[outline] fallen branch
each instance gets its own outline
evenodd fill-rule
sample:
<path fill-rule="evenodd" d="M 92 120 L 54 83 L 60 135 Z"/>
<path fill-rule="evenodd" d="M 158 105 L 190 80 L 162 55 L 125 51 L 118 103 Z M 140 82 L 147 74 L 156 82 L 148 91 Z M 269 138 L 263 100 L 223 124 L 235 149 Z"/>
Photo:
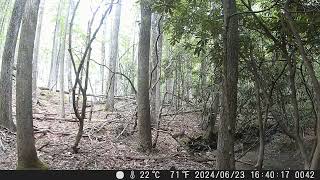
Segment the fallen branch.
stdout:
<path fill-rule="evenodd" d="M 45 117 L 33 117 L 33 119 L 43 121 L 47 120 L 52 121 L 61 121 L 74 122 L 78 122 L 78 120 L 74 118 L 70 119 L 64 118 L 59 118 Z"/>
<path fill-rule="evenodd" d="M 172 113 L 162 114 L 162 116 L 171 116 L 180 114 L 184 114 L 197 112 L 201 112 L 203 110 L 199 109 L 193 109 L 195 110 L 184 111 L 176 112 Z"/>
<path fill-rule="evenodd" d="M 51 143 L 49 142 L 46 143 L 38 148 L 37 151 L 41 151 L 44 147 L 46 147 Z"/>
<path fill-rule="evenodd" d="M 117 139 L 124 133 L 129 124 L 128 122 L 121 132 L 116 138 Z"/>
<path fill-rule="evenodd" d="M 255 165 L 251 163 L 239 160 L 239 159 L 234 160 L 237 162 L 239 162 L 243 164 L 249 165 L 254 167 Z"/>

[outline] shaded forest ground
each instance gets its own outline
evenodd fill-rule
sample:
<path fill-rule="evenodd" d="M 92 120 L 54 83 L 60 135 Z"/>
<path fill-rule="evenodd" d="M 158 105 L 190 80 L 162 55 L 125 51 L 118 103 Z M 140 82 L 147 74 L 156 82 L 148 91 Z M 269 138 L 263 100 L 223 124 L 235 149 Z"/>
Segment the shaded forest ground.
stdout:
<path fill-rule="evenodd" d="M 204 133 L 199 126 L 201 119 L 199 113 L 189 113 L 163 116 L 160 126 L 159 136 L 156 148 L 149 156 L 138 151 L 137 140 L 138 134 L 134 128 L 135 122 L 135 109 L 136 105 L 135 100 L 129 97 L 125 98 L 116 98 L 115 112 L 107 112 L 103 111 L 103 104 L 95 104 L 93 107 L 92 119 L 85 121 L 84 135 L 79 145 L 80 149 L 79 154 L 73 154 L 71 148 L 74 142 L 78 126 L 76 120 L 71 118 L 71 105 L 66 104 L 66 113 L 68 116 L 64 119 L 59 118 L 59 94 L 47 91 L 40 91 L 38 95 L 38 102 L 34 111 L 34 122 L 36 145 L 39 158 L 45 162 L 51 169 L 63 170 L 68 169 L 72 170 L 83 169 L 167 169 L 174 167 L 177 169 L 215 169 L 215 150 L 196 151 L 190 150 L 184 143 L 183 138 L 179 139 L 172 136 L 180 133 L 183 129 L 187 137 L 195 138 L 200 136 Z M 303 166 L 300 154 L 292 141 L 287 137 L 276 131 L 268 137 L 270 141 L 266 144 L 265 163 L 264 169 L 302 169 Z M 4 129 L 0 129 L 1 144 L 0 145 L 0 169 L 15 169 L 16 165 L 16 149 L 15 134 L 9 132 Z M 256 147 L 251 144 L 244 145 L 239 141 L 244 141 L 245 136 L 237 140 L 236 149 L 236 157 L 241 157 L 236 164 L 238 169 L 253 169 L 256 157 Z M 167 114 L 173 113 L 170 107 L 166 107 L 163 112 Z M 155 137 L 155 130 L 153 130 L 153 140 Z M 86 110 L 90 112 L 90 106 Z M 310 139 L 308 144 L 311 144 Z"/>

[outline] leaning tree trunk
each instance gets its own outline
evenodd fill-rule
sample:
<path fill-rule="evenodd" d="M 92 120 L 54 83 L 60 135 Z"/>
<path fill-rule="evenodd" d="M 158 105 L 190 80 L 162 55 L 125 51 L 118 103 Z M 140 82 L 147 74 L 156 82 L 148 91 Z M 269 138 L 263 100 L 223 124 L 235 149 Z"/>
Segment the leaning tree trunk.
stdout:
<path fill-rule="evenodd" d="M 160 100 L 161 102 L 160 95 L 160 77 L 162 50 L 162 34 L 161 29 L 162 21 L 160 15 L 156 14 L 153 14 L 152 19 L 152 28 L 151 26 L 152 32 L 152 37 L 151 35 L 152 41 L 152 52 L 151 56 L 152 61 L 150 70 L 151 80 L 151 120 L 152 124 L 156 124 L 158 120 L 158 115 L 160 108 Z"/>
<path fill-rule="evenodd" d="M 139 141 L 139 144 L 142 151 L 150 151 L 152 147 L 151 128 L 150 113 L 149 90 L 149 66 L 150 44 L 151 18 L 151 9 L 148 0 L 140 0 L 141 12 L 141 20 L 139 40 L 138 57 L 138 92 L 137 96 L 138 112 Z"/>
<path fill-rule="evenodd" d="M 222 103 L 222 112 L 220 120 L 219 118 L 219 123 L 217 153 L 217 169 L 235 169 L 234 144 L 234 135 L 237 113 L 237 87 L 238 77 L 239 45 L 238 18 L 237 16 L 230 16 L 236 12 L 236 4 L 235 0 L 223 0 L 224 24 L 224 48 L 223 71 L 223 85 L 222 92 L 223 96 Z"/>
<path fill-rule="evenodd" d="M 294 129 L 293 137 L 301 153 L 302 157 L 304 161 L 304 167 L 305 169 L 309 169 L 310 165 L 309 160 L 306 149 L 303 142 L 300 131 L 300 119 L 298 103 L 297 96 L 297 92 L 295 83 L 296 65 L 296 61 L 293 56 L 294 56 L 294 50 L 291 55 L 290 57 L 286 49 L 286 48 L 285 44 L 282 48 L 283 50 L 284 57 L 287 61 L 289 73 L 289 87 L 291 91 L 290 97 L 293 108 Z"/>
<path fill-rule="evenodd" d="M 60 23 L 62 8 L 63 1 L 61 0 L 60 0 L 58 8 L 57 17 L 55 26 L 53 42 L 51 59 L 50 74 L 49 72 L 48 88 L 51 90 L 56 90 L 57 88 L 58 73 L 59 67 L 59 62 L 58 58 L 59 50 L 61 27 L 61 23 Z"/>
<path fill-rule="evenodd" d="M 115 87 L 115 80 L 116 78 L 114 72 L 116 72 L 117 61 L 118 55 L 118 44 L 119 28 L 120 24 L 121 8 L 121 0 L 119 0 L 117 6 L 116 4 L 116 9 L 115 16 L 113 24 L 113 28 L 111 32 L 112 33 L 111 37 L 110 56 L 109 67 L 111 71 L 109 71 L 108 79 L 108 83 L 109 85 L 107 89 L 107 96 L 106 109 L 111 111 L 114 109 L 114 105 Z"/>
<path fill-rule="evenodd" d="M 37 84 L 38 66 L 39 53 L 40 39 L 42 25 L 42 21 L 44 12 L 45 0 L 42 0 L 39 9 L 38 19 L 37 28 L 35 42 L 35 44 L 33 56 L 33 70 L 32 75 L 33 79 L 32 84 L 33 100 L 36 101 L 37 97 Z"/>
<path fill-rule="evenodd" d="M 16 46 L 18 35 L 19 30 L 23 14 L 25 8 L 26 0 L 16 0 L 14 6 L 11 18 L 9 27 L 7 33 L 5 45 L 2 57 L 1 73 L 0 82 L 0 125 L 8 128 L 11 130 L 15 131 L 15 126 L 13 122 L 12 115 L 12 84 L 13 64 Z"/>
<path fill-rule="evenodd" d="M 317 113 L 319 113 L 320 111 L 320 84 L 318 80 L 313 66 L 312 63 L 308 57 L 304 48 L 301 37 L 299 33 L 296 28 L 293 18 L 290 12 L 289 11 L 289 1 L 287 1 L 284 9 L 284 14 L 288 23 L 289 27 L 295 38 L 295 41 L 297 45 L 301 55 L 303 61 L 307 69 L 307 71 L 311 79 L 311 83 L 314 89 L 315 97 L 315 101 L 317 105 Z M 315 170 L 320 168 L 320 116 L 318 116 L 317 121 L 317 145 L 313 155 L 313 157 L 311 161 L 310 169 Z"/>
<path fill-rule="evenodd" d="M 47 169 L 47 167 L 38 159 L 35 144 L 33 129 L 32 101 L 32 69 L 33 51 L 36 31 L 38 12 L 40 0 L 27 0 L 26 9 L 21 28 L 20 40 L 17 63 L 16 95 L 17 124 L 17 142 L 18 160 L 17 169 Z"/>

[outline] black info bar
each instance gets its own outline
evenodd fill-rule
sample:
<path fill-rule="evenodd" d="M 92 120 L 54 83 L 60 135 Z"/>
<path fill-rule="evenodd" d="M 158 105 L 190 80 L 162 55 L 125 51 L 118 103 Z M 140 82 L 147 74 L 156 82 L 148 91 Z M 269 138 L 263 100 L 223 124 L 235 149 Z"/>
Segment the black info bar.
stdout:
<path fill-rule="evenodd" d="M 235 170 L 231 171 L 227 170 L 226 171 L 220 170 L 92 170 L 51 170 L 47 171 L 0 171 L 0 179 L 22 178 L 27 179 L 36 179 L 47 180 L 47 178 L 59 180 L 66 179 L 70 180 L 70 178 L 78 178 L 90 180 L 119 180 L 123 179 L 127 180 L 142 179 L 153 179 L 166 180 L 175 179 L 179 180 L 192 179 L 256 179 L 316 179 L 316 180 L 320 179 L 320 171 L 306 170 L 264 170 L 260 171 L 254 170 Z"/>

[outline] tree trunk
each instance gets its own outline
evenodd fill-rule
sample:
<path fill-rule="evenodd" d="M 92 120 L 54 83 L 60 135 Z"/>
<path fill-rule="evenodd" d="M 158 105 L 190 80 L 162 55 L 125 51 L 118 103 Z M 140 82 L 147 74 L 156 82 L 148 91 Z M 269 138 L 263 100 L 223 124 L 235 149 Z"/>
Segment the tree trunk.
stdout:
<path fill-rule="evenodd" d="M 139 40 L 138 59 L 138 92 L 137 96 L 138 110 L 138 116 L 139 138 L 140 141 L 139 144 L 142 151 L 150 151 L 152 147 L 151 130 L 150 112 L 149 91 L 149 66 L 150 44 L 151 18 L 151 8 L 148 0 L 140 0 L 141 14 L 141 20 Z"/>
<path fill-rule="evenodd" d="M 68 84 L 69 100 L 70 105 L 72 101 L 72 99 L 71 94 L 73 85 L 72 82 L 72 61 L 69 53 L 67 53 L 66 58 L 66 64 L 67 74 Z M 75 5 L 74 0 L 71 0 L 70 4 L 70 8 L 69 12 L 70 10 L 68 17 L 69 17 L 68 20 L 68 30 L 70 29 L 71 17 L 75 9 Z M 68 31 L 68 36 L 70 36 L 69 32 Z"/>
<path fill-rule="evenodd" d="M 264 129 L 265 129 L 263 121 L 261 106 L 261 96 L 260 89 L 261 89 L 258 77 L 254 74 L 254 84 L 255 88 L 256 104 L 257 117 L 259 128 L 259 148 L 257 160 L 255 167 L 259 170 L 261 170 L 263 165 L 264 156 L 265 142 Z M 257 72 L 256 66 L 253 66 L 254 70 L 254 72 Z M 252 60 L 253 62 L 253 59 Z"/>
<path fill-rule="evenodd" d="M 286 44 L 283 43 L 282 49 L 284 57 L 286 60 L 288 64 L 289 76 L 289 87 L 291 91 L 290 97 L 293 108 L 294 129 L 294 132 L 292 136 L 294 138 L 295 142 L 299 148 L 301 154 L 304 161 L 304 167 L 305 169 L 309 169 L 310 165 L 308 156 L 300 133 L 300 119 L 298 102 L 297 97 L 297 92 L 295 83 L 296 69 L 296 60 L 293 58 L 294 54 L 294 50 L 290 56 L 289 56 L 288 52 L 286 48 Z"/>
<path fill-rule="evenodd" d="M 107 89 L 107 96 L 106 109 L 112 111 L 114 108 L 114 98 L 116 89 L 115 86 L 115 80 L 116 78 L 114 73 L 112 72 L 116 72 L 117 61 L 118 57 L 118 41 L 119 31 L 121 12 L 121 0 L 119 0 L 118 3 L 115 8 L 115 15 L 113 23 L 113 28 L 111 32 L 111 37 L 110 56 L 109 67 L 111 70 L 110 72 L 109 70 L 108 81 L 109 86 Z"/>
<path fill-rule="evenodd" d="M 284 14 L 288 23 L 289 27 L 295 38 L 295 41 L 297 45 L 304 63 L 307 68 L 307 71 L 311 79 L 311 82 L 315 92 L 315 101 L 317 105 L 317 113 L 319 113 L 320 111 L 320 107 L 319 109 L 320 103 L 320 85 L 315 73 L 312 63 L 309 59 L 307 55 L 301 39 L 301 37 L 299 33 L 296 28 L 293 18 L 290 12 L 289 11 L 289 1 L 287 1 L 284 9 Z M 313 155 L 313 157 L 311 163 L 310 169 L 315 170 L 320 168 L 320 116 L 318 116 L 317 121 L 317 144 L 316 149 Z"/>
<path fill-rule="evenodd" d="M 6 127 L 11 130 L 15 131 L 15 126 L 12 119 L 12 84 L 13 64 L 16 46 L 19 30 L 26 3 L 26 0 L 16 0 L 14 6 L 8 30 L 7 32 L 5 45 L 2 57 L 1 73 L 0 82 L 0 125 Z"/>
<path fill-rule="evenodd" d="M 60 49 L 59 48 L 60 42 L 61 24 L 60 20 L 61 18 L 62 6 L 63 2 L 64 1 L 60 0 L 58 8 L 57 16 L 54 33 L 53 44 L 52 49 L 51 64 L 49 78 L 48 84 L 48 88 L 52 90 L 57 90 L 58 71 L 59 69 L 59 53 Z"/>
<path fill-rule="evenodd" d="M 9 12 L 8 14 L 8 9 L 11 9 L 11 0 L 9 1 L 2 1 L 1 5 L 0 6 L 0 7 L 4 7 L 3 11 L 0 12 L 0 36 L 3 36 L 5 32 L 6 33 L 5 29 L 5 25 L 8 18 L 7 19 Z M 2 56 L 3 50 L 2 52 L 3 48 L 3 40 L 4 39 L 0 38 L 0 53 Z M 1 55 L 0 58 L 2 58 Z"/>
<path fill-rule="evenodd" d="M 208 121 L 209 119 L 209 124 L 208 128 L 206 132 L 206 138 L 210 144 L 217 140 L 214 138 L 216 134 L 215 123 L 216 125 L 217 116 L 219 112 L 220 97 L 220 93 L 218 91 L 216 92 L 215 93 L 213 103 L 211 107 L 210 106 Z"/>
<path fill-rule="evenodd" d="M 205 92 L 207 81 L 206 83 L 207 75 L 206 77 L 207 73 L 207 67 L 206 69 L 207 64 L 207 60 L 206 57 L 202 56 L 202 58 L 200 66 L 200 77 L 199 75 L 200 86 L 198 90 L 199 96 L 198 95 L 200 101 L 198 102 L 203 102 L 205 98 L 204 99 L 205 93 Z"/>
<path fill-rule="evenodd" d="M 33 98 L 34 102 L 36 101 L 37 97 L 37 84 L 38 66 L 39 53 L 40 39 L 42 25 L 42 21 L 44 12 L 45 0 L 42 0 L 40 4 L 38 18 L 37 28 L 35 40 L 35 44 L 33 56 L 33 67 L 32 78 L 33 76 L 32 86 Z"/>
<path fill-rule="evenodd" d="M 137 52 L 136 47 L 137 47 L 136 42 L 136 28 L 137 24 L 136 26 L 138 19 L 137 15 L 133 24 L 134 28 L 133 32 L 133 36 L 132 55 L 131 68 L 131 72 L 130 76 L 131 74 L 132 83 L 135 84 L 136 72 L 135 74 L 136 70 L 136 67 L 137 63 L 136 58 L 137 60 L 136 56 Z M 132 86 L 131 89 L 131 94 L 135 94 L 135 90 Z"/>
<path fill-rule="evenodd" d="M 102 30 L 102 34 L 101 51 L 101 61 L 100 63 L 104 66 L 100 66 L 100 70 L 101 86 L 101 94 L 105 93 L 104 92 L 105 76 L 104 69 L 105 69 L 104 65 L 106 64 L 106 32 L 107 28 L 106 19 L 103 24 Z"/>
<path fill-rule="evenodd" d="M 67 9 L 66 18 L 65 18 L 63 34 L 62 34 L 59 54 L 58 56 L 60 60 L 60 98 L 61 102 L 60 103 L 61 117 L 64 118 L 65 116 L 65 108 L 64 83 L 64 68 L 65 60 L 64 62 L 65 55 L 65 51 L 66 51 L 65 47 L 66 41 L 67 31 L 69 26 L 68 25 L 69 14 L 70 8 L 71 0 L 69 0 L 67 7 Z"/>
<path fill-rule="evenodd" d="M 34 45 L 37 24 L 38 12 L 40 0 L 27 0 L 26 8 L 25 13 L 21 27 L 21 31 L 20 40 L 17 63 L 17 76 L 16 91 L 17 127 L 17 142 L 18 160 L 17 169 L 47 169 L 43 163 L 38 159 L 35 144 L 33 129 L 32 106 L 32 65 Z"/>
<path fill-rule="evenodd" d="M 156 14 L 152 14 L 152 24 L 151 28 L 152 34 L 151 36 L 152 40 L 152 50 L 151 59 L 152 59 L 150 71 L 151 79 L 151 120 L 152 124 L 156 124 L 158 120 L 158 115 L 160 108 L 160 100 L 161 102 L 160 95 L 160 77 L 162 50 L 162 40 L 163 40 L 162 36 L 159 32 L 159 30 L 161 34 L 162 21 L 160 15 Z"/>
<path fill-rule="evenodd" d="M 170 104 L 172 104 L 173 94 L 172 96 L 173 91 L 173 87 L 174 81 L 172 77 L 170 77 L 166 79 L 166 91 L 168 94 L 167 93 L 167 98 L 166 102 Z"/>
<path fill-rule="evenodd" d="M 235 169 L 234 144 L 234 134 L 237 115 L 237 87 L 238 77 L 239 45 L 238 18 L 237 16 L 229 17 L 236 12 L 236 4 L 235 0 L 223 0 L 224 24 L 224 48 L 223 71 L 223 85 L 222 92 L 223 96 L 222 103 L 222 112 L 221 117 L 219 120 L 219 125 L 217 155 L 217 169 L 221 169 L 225 170 L 230 169 Z"/>

